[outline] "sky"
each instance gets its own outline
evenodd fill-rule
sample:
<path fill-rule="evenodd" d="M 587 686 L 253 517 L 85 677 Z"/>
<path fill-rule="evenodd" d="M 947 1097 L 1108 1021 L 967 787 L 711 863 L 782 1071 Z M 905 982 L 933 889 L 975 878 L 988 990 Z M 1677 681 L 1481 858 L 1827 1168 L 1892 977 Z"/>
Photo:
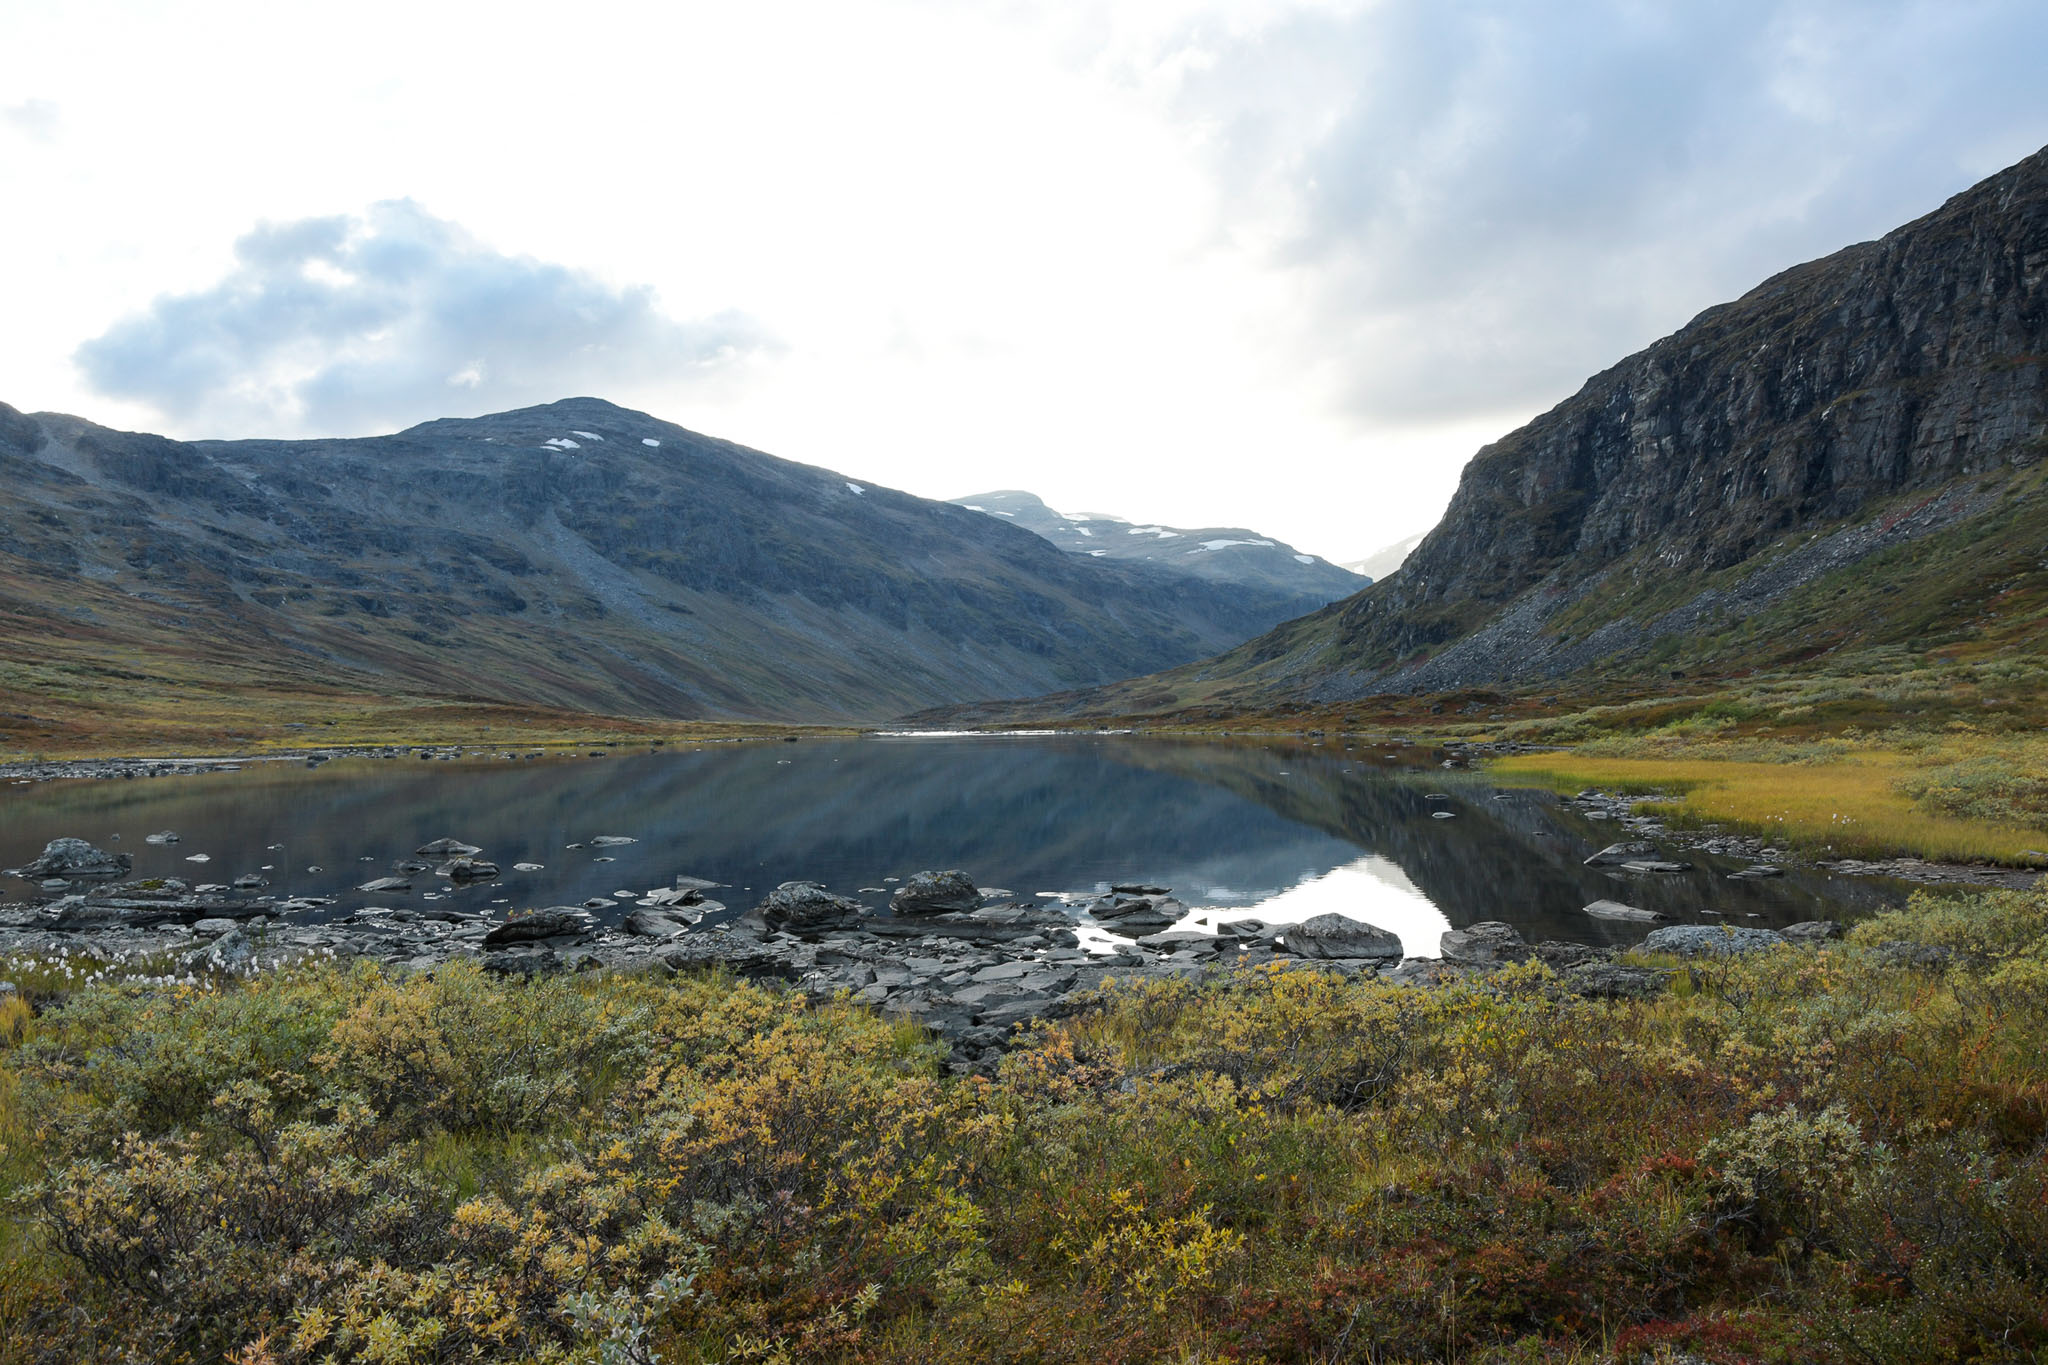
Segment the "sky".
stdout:
<path fill-rule="evenodd" d="M 853 478 L 938 498 L 1025 487 L 1060 508 L 1187 526 L 1244 525 L 1340 562 L 1433 524 L 1472 453 L 1575 391 L 1586 378 L 1786 266 L 1880 235 L 2048 143 L 2048 7 L 2037 0 L 1552 0 L 1099 0 L 834 0 L 655 5 L 118 3 L 16 0 L 0 9 L 0 321 L 0 402 L 187 438 L 365 434 L 589 393 Z"/>

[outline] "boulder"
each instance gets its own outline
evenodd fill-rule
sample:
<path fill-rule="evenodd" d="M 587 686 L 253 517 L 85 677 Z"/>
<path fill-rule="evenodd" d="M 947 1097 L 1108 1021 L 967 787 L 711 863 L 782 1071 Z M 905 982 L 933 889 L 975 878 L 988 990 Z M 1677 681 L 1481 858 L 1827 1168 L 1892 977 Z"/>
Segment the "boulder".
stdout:
<path fill-rule="evenodd" d="M 859 902 L 830 892 L 817 882 L 793 881 L 782 884 L 756 905 L 754 912 L 770 928 L 804 932 L 852 926 L 869 913 L 868 908 Z"/>
<path fill-rule="evenodd" d="M 1653 930 L 1638 947 L 1641 952 L 1668 953 L 1683 957 L 1727 957 L 1768 950 L 1785 944 L 1787 940 L 1776 931 L 1758 928 L 1716 925 L 1675 925 Z"/>
<path fill-rule="evenodd" d="M 1446 961 L 1465 966 L 1489 968 L 1527 960 L 1534 952 L 1513 927 L 1501 922 L 1487 921 L 1444 932 L 1440 941 L 1440 955 Z"/>
<path fill-rule="evenodd" d="M 895 891 L 890 900 L 891 911 L 898 916 L 915 916 L 976 910 L 981 904 L 981 895 L 974 883 L 960 870 L 928 871 L 915 873 Z"/>
<path fill-rule="evenodd" d="M 596 924 L 587 913 L 576 907 L 549 907 L 511 918 L 493 928 L 482 937 L 481 944 L 488 948 L 527 943 L 569 935 L 586 935 L 594 930 Z"/>
<path fill-rule="evenodd" d="M 1359 920 L 1332 913 L 1311 917 L 1286 933 L 1286 947 L 1296 956 L 1320 959 L 1400 959 L 1403 954 L 1401 940 L 1393 933 Z"/>
<path fill-rule="evenodd" d="M 165 830 L 145 837 L 145 842 L 154 845 L 163 845 L 174 844 L 180 841 L 180 836 L 173 831 Z"/>
<path fill-rule="evenodd" d="M 414 851 L 421 857 L 444 858 L 466 856 L 471 856 L 482 852 L 481 848 L 456 839 L 444 837 L 422 845 Z"/>
<path fill-rule="evenodd" d="M 130 855 L 108 853 L 81 839 L 66 837 L 50 841 L 39 857 L 24 866 L 8 870 L 11 875 L 33 880 L 55 877 L 93 877 L 125 875 L 133 866 Z"/>
<path fill-rule="evenodd" d="M 411 881 L 404 877 L 382 877 L 360 885 L 356 889 L 363 892 L 377 893 L 397 891 L 411 891 Z"/>
<path fill-rule="evenodd" d="M 1669 918 L 1664 913 L 1632 906 L 1612 900 L 1600 899 L 1583 906 L 1583 912 L 1596 918 L 1617 920 L 1652 922 Z"/>
<path fill-rule="evenodd" d="M 1872 951 L 1872 958 L 1881 965 L 1893 967 L 1910 967 L 1940 969 L 1948 967 L 1955 958 L 1954 950 L 1944 945 L 1924 944 L 1901 940 L 1880 942 Z"/>
<path fill-rule="evenodd" d="M 622 927 L 630 934 L 657 939 L 666 939 L 681 936 L 689 931 L 694 919 L 662 909 L 642 907 L 634 909 L 625 919 Z"/>
<path fill-rule="evenodd" d="M 1660 969 L 1625 965 L 1604 961 L 1590 961 L 1568 968 L 1562 974 L 1566 988 L 1578 995 L 1597 998 L 1622 999 L 1645 998 L 1662 991 L 1671 974 Z"/>
<path fill-rule="evenodd" d="M 468 856 L 457 856 L 435 870 L 436 875 L 457 882 L 465 882 L 499 876 L 500 869 L 496 863 Z"/>
<path fill-rule="evenodd" d="M 1833 920 L 1816 920 L 1796 923 L 1785 927 L 1778 931 L 1786 940 L 1798 943 L 1816 943 L 1842 938 L 1844 931 L 1843 925 Z"/>
<path fill-rule="evenodd" d="M 1111 895 L 1146 896 L 1165 896 L 1170 894 L 1172 888 L 1139 884 L 1112 884 Z"/>
<path fill-rule="evenodd" d="M 1644 858 L 1625 861 L 1619 864 L 1619 870 L 1630 873 L 1641 874 L 1674 874 L 1689 870 L 1692 865 L 1688 862 L 1663 860 Z"/>
<path fill-rule="evenodd" d="M 636 838 L 628 836 L 608 835 L 601 835 L 588 840 L 589 844 L 594 847 L 613 847 L 629 845 L 639 842 Z"/>

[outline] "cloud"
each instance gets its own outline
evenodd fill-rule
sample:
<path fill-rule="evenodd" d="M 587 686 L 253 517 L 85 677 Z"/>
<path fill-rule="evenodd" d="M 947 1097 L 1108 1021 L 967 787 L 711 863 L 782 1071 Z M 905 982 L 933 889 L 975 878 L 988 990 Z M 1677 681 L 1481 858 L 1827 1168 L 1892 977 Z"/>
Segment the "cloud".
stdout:
<path fill-rule="evenodd" d="M 1293 9 L 1248 28 L 1218 20 L 1190 26 L 1151 54 L 1150 72 L 1172 71 L 1173 111 L 1193 129 L 1221 188 L 1223 234 L 1294 277 L 1302 355 L 1355 420 L 1394 425 L 1530 410 L 1566 396 L 1586 377 L 1772 273 L 1916 218 L 1970 183 L 2048 142 L 2048 83 L 2039 81 L 2038 54 L 2048 46 L 2048 9 L 2031 0 L 1725 0 L 1706 6 L 1614 0 L 1559 7 L 1514 0 L 1389 0 L 1365 7 Z"/>
<path fill-rule="evenodd" d="M 41 99 L 31 99 L 21 103 L 0 108 L 0 123 L 21 133 L 33 141 L 46 144 L 55 142 L 60 122 L 59 108 L 54 102 Z"/>
<path fill-rule="evenodd" d="M 708 376 L 772 345 L 759 327 L 736 312 L 683 322 L 663 314 L 648 287 L 615 288 L 581 271 L 490 250 L 408 199 L 376 204 L 364 214 L 262 224 L 235 244 L 235 266 L 216 285 L 197 293 L 165 295 L 78 348 L 73 358 L 88 382 L 103 395 L 145 402 L 178 422 L 215 434 L 348 433 L 383 430 L 455 412 L 508 408 L 584 392 L 617 393 L 651 381 L 669 386 Z"/>

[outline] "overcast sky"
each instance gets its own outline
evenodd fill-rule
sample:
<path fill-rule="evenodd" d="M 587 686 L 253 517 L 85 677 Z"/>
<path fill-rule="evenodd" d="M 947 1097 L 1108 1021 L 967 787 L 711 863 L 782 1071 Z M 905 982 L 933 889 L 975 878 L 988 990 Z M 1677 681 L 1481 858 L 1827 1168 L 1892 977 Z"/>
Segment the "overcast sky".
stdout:
<path fill-rule="evenodd" d="M 182 436 L 357 434 L 590 393 L 778 454 L 934 497 L 1024 486 L 1060 507 L 1178 524 L 1246 524 L 1336 560 L 1355 558 L 1433 522 L 1472 451 L 1574 391 L 1584 378 L 1787 265 L 1884 232 L 2048 142 L 2048 7 L 2039 0 L 1387 1 L 1380 3 L 884 3 L 241 5 L 18 0 L 0 8 L 0 401 Z"/>

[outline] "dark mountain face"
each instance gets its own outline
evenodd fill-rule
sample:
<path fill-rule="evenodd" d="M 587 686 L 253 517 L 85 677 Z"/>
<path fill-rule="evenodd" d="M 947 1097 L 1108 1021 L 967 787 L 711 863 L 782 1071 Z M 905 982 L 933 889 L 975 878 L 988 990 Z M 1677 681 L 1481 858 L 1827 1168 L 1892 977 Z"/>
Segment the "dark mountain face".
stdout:
<path fill-rule="evenodd" d="M 1195 529 L 1135 523 L 1111 515 L 1058 513 L 1031 492 L 1007 490 L 954 499 L 953 503 L 1011 521 L 1070 552 L 1098 558 L 1147 562 L 1211 581 L 1242 584 L 1275 594 L 1287 607 L 1280 620 L 1300 615 L 1357 592 L 1370 580 L 1262 534 L 1242 528 L 1216 527 Z"/>
<path fill-rule="evenodd" d="M 1199 580 L 1152 566 L 1081 559 L 995 519 L 751 451 L 592 398 L 475 419 L 434 421 L 391 436 L 355 440 L 192 442 L 111 431 L 72 417 L 0 409 L 0 501 L 10 533 L 0 545 L 0 609 L 28 622 L 86 613 L 103 624 L 138 603 L 133 625 L 167 652 L 227 641 L 312 680 L 327 672 L 429 692 L 628 713 L 792 719 L 878 719 L 934 703 L 1086 685 L 1176 664 L 1231 645 L 1285 617 L 1284 595 L 1250 585 Z"/>
<path fill-rule="evenodd" d="M 2045 150 L 1886 237 L 1789 270 L 1590 380 L 1578 394 L 1474 457 L 1444 518 L 1396 572 L 1360 593 L 1202 664 L 1057 703 L 1065 711 L 1162 710 L 1193 703 L 1258 704 L 1507 684 L 1676 662 L 1710 668 L 1782 664 L 1850 644 L 1919 643 L 2014 627 L 2012 613 L 2026 606 L 2037 640 L 2048 601 L 2048 525 L 2041 488 L 2048 424 L 2048 157 Z"/>

